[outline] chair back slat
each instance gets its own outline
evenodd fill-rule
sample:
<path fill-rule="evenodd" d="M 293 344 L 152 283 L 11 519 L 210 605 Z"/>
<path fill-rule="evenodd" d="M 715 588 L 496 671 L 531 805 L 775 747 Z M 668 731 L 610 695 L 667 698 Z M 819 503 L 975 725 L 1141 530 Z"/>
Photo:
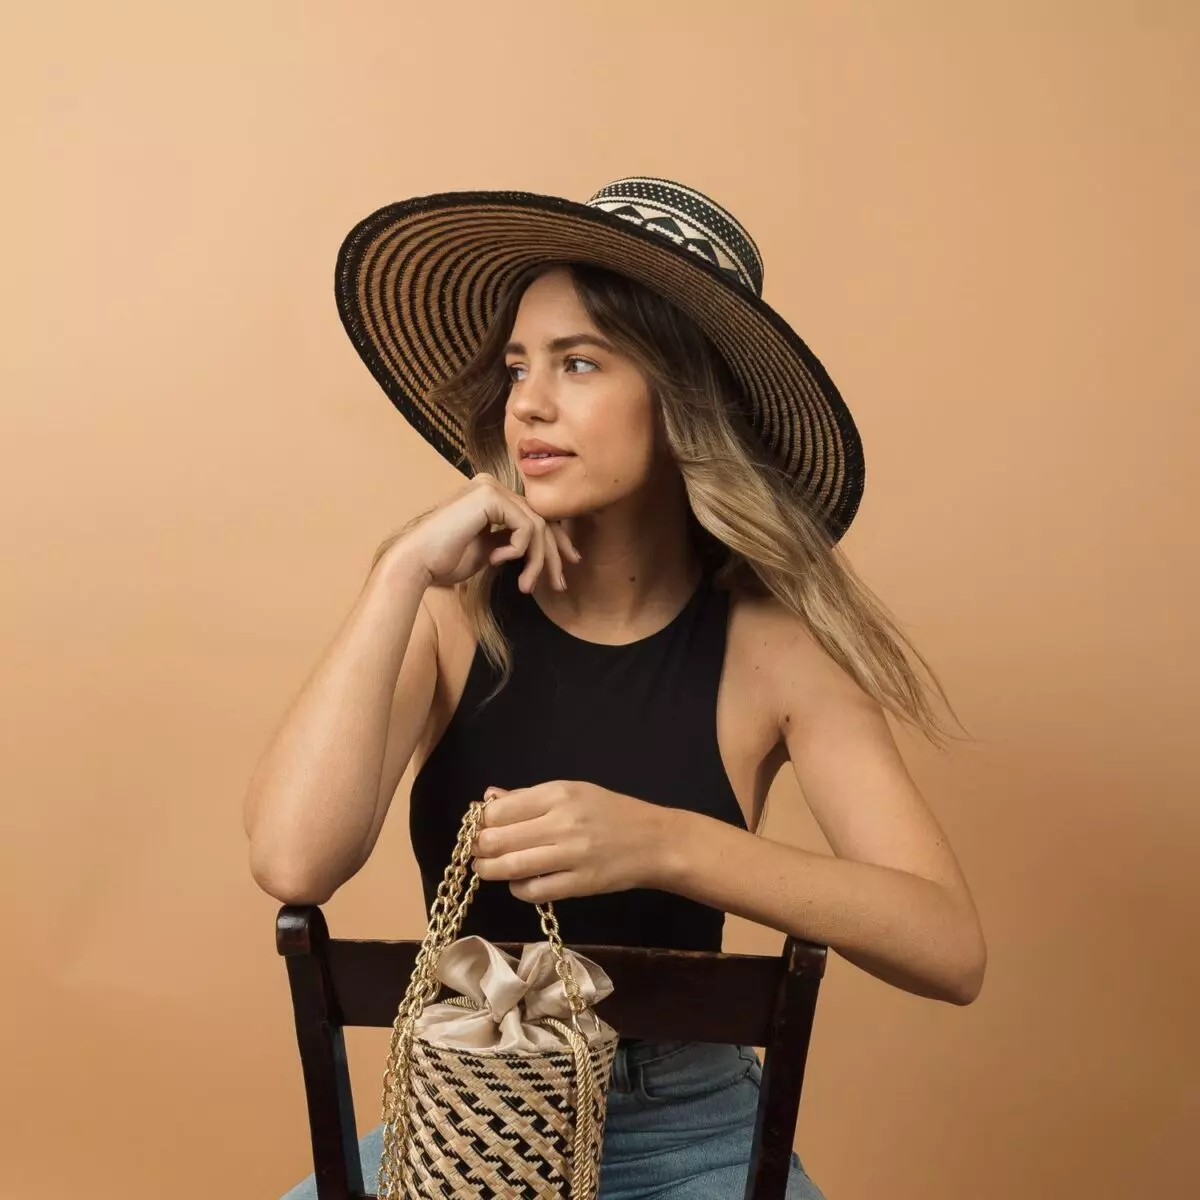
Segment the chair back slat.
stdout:
<path fill-rule="evenodd" d="M 344 1036 L 344 1021 L 338 1009 L 328 955 L 330 940 L 325 918 L 318 908 L 302 909 L 286 906 L 279 914 L 276 929 L 277 948 L 286 960 L 308 1108 L 311 1141 L 320 1200 L 353 1200 L 365 1194 Z"/>
<path fill-rule="evenodd" d="M 613 980 L 614 992 L 597 1010 L 625 1036 L 655 1040 L 685 1040 L 731 1042 L 765 1047 L 777 1002 L 777 990 L 783 971 L 782 959 L 773 957 L 599 946 L 572 945 L 572 949 L 600 964 Z M 326 949 L 337 1004 L 344 1025 L 390 1028 L 414 964 L 419 943 L 330 939 Z M 797 944 L 798 970 L 821 976 L 824 959 L 805 944 Z M 499 947 L 519 958 L 521 946 L 499 943 Z"/>
<path fill-rule="evenodd" d="M 760 1197 L 784 1198 L 820 982 L 823 974 L 824 954 L 820 954 L 822 969 L 812 970 L 812 945 L 789 939 L 784 949 L 768 1036 L 762 1044 L 764 1049 L 762 1092 L 757 1110 L 745 1200 L 756 1200 Z"/>

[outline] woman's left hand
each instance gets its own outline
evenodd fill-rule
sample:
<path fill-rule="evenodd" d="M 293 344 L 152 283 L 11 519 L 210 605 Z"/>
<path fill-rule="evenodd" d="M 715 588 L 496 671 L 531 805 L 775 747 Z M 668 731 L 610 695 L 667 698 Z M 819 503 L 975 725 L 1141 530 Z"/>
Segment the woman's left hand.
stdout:
<path fill-rule="evenodd" d="M 487 794 L 497 797 L 486 804 L 475 848 L 475 870 L 482 880 L 510 881 L 510 889 L 517 898 L 535 903 L 655 886 L 660 874 L 672 810 L 585 782 L 560 780 L 511 791 L 490 787 Z"/>

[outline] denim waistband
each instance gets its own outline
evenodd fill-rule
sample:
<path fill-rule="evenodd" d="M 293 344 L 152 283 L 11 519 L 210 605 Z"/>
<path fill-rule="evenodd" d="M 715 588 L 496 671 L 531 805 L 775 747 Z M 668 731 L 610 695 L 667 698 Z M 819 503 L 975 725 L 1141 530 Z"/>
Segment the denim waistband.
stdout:
<path fill-rule="evenodd" d="M 708 1044 L 681 1040 L 662 1040 L 619 1037 L 617 1052 L 631 1062 L 641 1063 L 670 1055 L 687 1046 L 699 1046 Z"/>
<path fill-rule="evenodd" d="M 704 1043 L 695 1041 L 620 1039 L 612 1067 L 611 1088 L 616 1094 L 655 1092 L 664 1094 L 716 1088 L 745 1076 L 759 1061 L 753 1048 L 730 1043 Z"/>

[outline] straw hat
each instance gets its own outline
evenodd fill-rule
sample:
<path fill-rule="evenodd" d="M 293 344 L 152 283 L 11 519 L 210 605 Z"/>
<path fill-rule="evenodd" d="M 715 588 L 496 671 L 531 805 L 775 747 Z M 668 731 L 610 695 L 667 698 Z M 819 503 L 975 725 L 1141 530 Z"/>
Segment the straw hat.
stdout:
<path fill-rule="evenodd" d="M 619 272 L 667 298 L 698 325 L 728 363 L 745 396 L 745 413 L 770 459 L 792 478 L 834 543 L 842 537 L 856 513 L 864 487 L 864 461 L 859 435 L 849 410 L 818 359 L 784 319 L 762 300 L 763 263 L 749 232 L 726 210 L 698 190 L 660 178 L 630 177 L 609 184 L 584 203 L 522 191 L 453 192 L 412 198 L 380 208 L 357 224 L 341 244 L 334 282 L 339 312 L 354 346 L 397 409 L 443 456 L 470 477 L 458 421 L 427 398 L 430 388 L 458 371 L 473 357 L 508 285 L 529 267 L 548 260 L 584 261 Z"/>

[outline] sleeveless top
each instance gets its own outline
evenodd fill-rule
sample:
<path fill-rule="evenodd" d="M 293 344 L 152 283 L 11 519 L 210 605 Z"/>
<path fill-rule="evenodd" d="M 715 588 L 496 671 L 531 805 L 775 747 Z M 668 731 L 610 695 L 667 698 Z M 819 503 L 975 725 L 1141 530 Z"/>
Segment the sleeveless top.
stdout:
<path fill-rule="evenodd" d="M 511 646 L 513 671 L 503 690 L 480 707 L 500 677 L 477 646 L 462 698 L 444 733 L 415 778 L 411 791 L 409 827 L 428 912 L 452 853 L 465 809 L 491 785 L 511 790 L 555 780 L 579 780 L 646 801 L 705 814 L 745 829 L 745 821 L 720 757 L 716 724 L 717 698 L 726 645 L 730 593 L 715 587 L 708 567 L 687 604 L 667 626 L 647 637 L 626 645 L 606 645 L 579 639 L 554 623 L 516 583 L 524 564 L 517 559 L 498 570 L 492 593 L 493 611 Z M 564 939 L 570 944 L 620 945 L 693 950 L 720 950 L 725 913 L 660 889 L 635 890 L 554 901 Z M 543 941 L 536 905 L 514 898 L 507 882 L 481 881 L 461 931 L 497 941 Z"/>

